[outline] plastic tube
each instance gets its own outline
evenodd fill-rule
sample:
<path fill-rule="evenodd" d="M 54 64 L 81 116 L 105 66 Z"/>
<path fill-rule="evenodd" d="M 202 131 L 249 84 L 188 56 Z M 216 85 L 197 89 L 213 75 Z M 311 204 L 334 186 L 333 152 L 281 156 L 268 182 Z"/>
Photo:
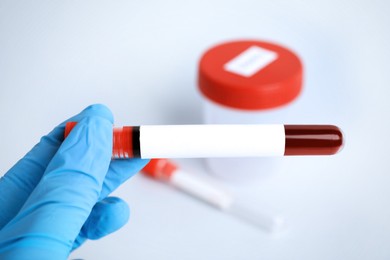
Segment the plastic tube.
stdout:
<path fill-rule="evenodd" d="M 251 157 L 305 155 L 331 155 L 337 153 L 343 145 L 343 136 L 341 131 L 338 127 L 331 125 L 289 125 L 276 124 L 272 125 L 155 125 L 116 127 L 113 131 L 113 159 L 124 158 L 197 158 L 220 157 Z M 76 123 L 72 121 L 66 125 L 64 136 L 67 136 Z"/>
<path fill-rule="evenodd" d="M 242 201 L 236 201 L 233 196 L 226 191 L 200 179 L 195 177 L 179 168 L 172 162 L 166 159 L 153 159 L 143 168 L 142 172 L 152 178 L 166 183 L 212 206 L 217 209 L 230 214 L 244 221 L 269 232 L 273 232 L 280 231 L 284 226 L 284 218 L 279 214 L 270 209 L 266 209 L 258 210 L 249 204 Z"/>

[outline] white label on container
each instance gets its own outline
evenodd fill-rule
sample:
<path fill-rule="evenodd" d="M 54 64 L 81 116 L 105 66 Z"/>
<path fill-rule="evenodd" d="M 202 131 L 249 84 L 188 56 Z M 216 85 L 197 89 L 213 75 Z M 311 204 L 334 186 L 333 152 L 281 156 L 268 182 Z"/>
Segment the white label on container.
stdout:
<path fill-rule="evenodd" d="M 246 77 L 250 77 L 255 74 L 278 58 L 278 53 L 256 46 L 252 46 L 234 58 L 224 65 L 224 70 Z"/>

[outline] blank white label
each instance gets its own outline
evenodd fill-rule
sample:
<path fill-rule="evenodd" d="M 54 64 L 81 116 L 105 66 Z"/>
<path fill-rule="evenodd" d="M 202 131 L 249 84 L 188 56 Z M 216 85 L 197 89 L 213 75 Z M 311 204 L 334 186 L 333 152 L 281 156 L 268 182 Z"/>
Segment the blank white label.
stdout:
<path fill-rule="evenodd" d="M 278 53 L 256 46 L 252 46 L 234 58 L 224 65 L 224 70 L 246 77 L 251 77 L 265 67 L 274 61 L 278 58 Z"/>
<path fill-rule="evenodd" d="M 140 142 L 141 158 L 201 158 L 224 157 L 251 157 L 274 156 L 283 156 L 285 148 L 285 136 L 284 125 L 278 125 L 159 125 L 144 125 L 140 127 Z"/>

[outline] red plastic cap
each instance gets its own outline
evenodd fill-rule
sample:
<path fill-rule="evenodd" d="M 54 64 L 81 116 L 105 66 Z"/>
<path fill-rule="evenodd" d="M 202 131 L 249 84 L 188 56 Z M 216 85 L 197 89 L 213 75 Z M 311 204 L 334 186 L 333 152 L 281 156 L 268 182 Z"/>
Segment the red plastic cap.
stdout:
<path fill-rule="evenodd" d="M 141 171 L 151 177 L 156 179 L 165 180 L 165 181 L 169 180 L 174 173 L 177 169 L 176 165 L 170 161 L 166 159 L 152 159 Z"/>
<path fill-rule="evenodd" d="M 241 109 L 252 110 L 256 110 L 274 108 L 287 104 L 296 98 L 299 94 L 302 88 L 302 81 L 303 67 L 301 62 L 297 55 L 284 47 L 271 43 L 260 41 L 236 41 L 221 44 L 210 49 L 202 56 L 199 65 L 198 83 L 200 91 L 210 100 L 225 106 Z"/>
<path fill-rule="evenodd" d="M 72 129 L 76 126 L 77 122 L 67 122 L 65 126 L 64 137 L 65 139 L 68 136 Z"/>

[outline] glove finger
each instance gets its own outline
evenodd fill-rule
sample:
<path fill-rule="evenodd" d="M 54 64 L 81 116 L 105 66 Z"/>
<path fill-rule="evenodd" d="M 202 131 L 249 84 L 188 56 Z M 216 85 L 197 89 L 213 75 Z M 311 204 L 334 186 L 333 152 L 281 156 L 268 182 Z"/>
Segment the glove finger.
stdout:
<path fill-rule="evenodd" d="M 94 207 L 91 213 L 83 227 L 81 231 L 86 238 L 94 240 L 99 239 L 103 237 L 116 231 L 122 227 L 128 222 L 130 215 L 130 211 L 129 207 L 126 202 L 121 199 L 117 197 L 108 197 L 103 200 L 97 203 Z"/>
<path fill-rule="evenodd" d="M 113 160 L 110 165 L 109 170 L 104 181 L 103 187 L 100 195 L 99 200 L 103 199 L 109 195 L 112 192 L 120 185 L 142 169 L 150 160 L 144 159 L 129 159 L 127 160 Z"/>
<path fill-rule="evenodd" d="M 65 125 L 69 121 L 79 121 L 86 117 L 96 114 L 104 115 L 112 121 L 112 116 L 109 110 L 104 105 L 92 105 L 83 110 L 81 113 L 68 119 L 56 127 L 47 135 L 42 137 L 39 143 L 37 144 L 0 179 L 0 230 L 13 218 L 20 209 L 41 178 L 47 166 L 62 143 Z"/>
<path fill-rule="evenodd" d="M 111 227 L 118 227 L 118 229 L 126 223 L 128 219 L 125 215 L 125 207 L 128 208 L 127 203 L 118 201 L 119 205 L 113 205 L 112 201 L 120 199 L 113 197 L 106 198 L 110 193 L 114 191 L 117 187 L 142 169 L 149 161 L 144 159 L 132 159 L 128 160 L 120 160 L 112 161 L 110 165 L 109 170 L 104 181 L 102 190 L 99 199 L 103 201 L 97 203 L 93 209 L 87 221 L 82 228 L 83 232 L 81 232 L 74 242 L 73 245 L 72 251 L 80 247 L 87 239 L 86 234 L 90 240 L 100 238 L 95 234 L 108 234 L 116 231 Z M 107 221 L 113 223 L 99 228 L 105 228 L 102 233 L 98 230 L 94 232 L 95 224 L 92 224 L 92 220 L 96 220 L 95 223 Z M 107 210 L 103 211 L 102 207 L 107 207 Z M 99 207 L 100 203 L 105 203 L 100 206 Z M 120 211 L 117 213 L 114 211 Z M 128 213 L 129 209 L 127 209 Z"/>
<path fill-rule="evenodd" d="M 75 240 L 72 247 L 71 251 L 73 251 L 78 248 L 85 243 L 86 240 L 87 242 L 87 238 L 83 236 L 80 233 L 77 238 Z"/>
<path fill-rule="evenodd" d="M 66 258 L 72 247 L 74 241 L 100 195 L 104 178 L 108 170 L 111 158 L 112 144 L 112 116 L 107 117 L 107 113 L 101 113 L 81 119 L 54 156 L 41 179 L 19 212 L 2 230 L 0 237 L 0 243 L 4 240 L 6 244 L 21 247 L 20 254 L 29 250 L 32 245 L 41 245 L 42 255 L 54 254 L 55 258 Z"/>
<path fill-rule="evenodd" d="M 103 200 L 99 202 L 94 206 L 92 211 L 82 228 L 79 237 L 75 242 L 73 249 L 77 248 L 87 239 L 96 240 L 108 235 L 116 231 L 125 225 L 128 221 L 130 214 L 130 210 L 126 202 L 121 199 L 117 197 L 108 197 Z"/>

